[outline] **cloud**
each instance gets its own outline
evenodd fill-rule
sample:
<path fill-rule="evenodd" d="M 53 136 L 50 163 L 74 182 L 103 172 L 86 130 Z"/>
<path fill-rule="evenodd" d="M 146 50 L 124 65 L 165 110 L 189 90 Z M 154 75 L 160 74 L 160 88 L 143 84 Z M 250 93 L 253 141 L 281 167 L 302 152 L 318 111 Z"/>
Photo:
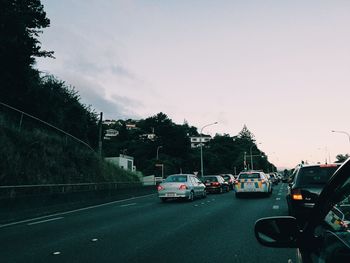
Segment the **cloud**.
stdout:
<path fill-rule="evenodd" d="M 81 98 L 81 102 L 86 105 L 91 106 L 91 108 L 98 112 L 104 112 L 104 119 L 122 119 L 133 118 L 137 119 L 141 117 L 134 112 L 133 108 L 142 105 L 140 101 L 123 96 L 113 95 L 109 98 L 106 97 L 106 93 L 104 88 L 100 85 L 83 76 L 70 74 L 66 72 L 62 72 L 62 74 L 58 77 L 64 79 L 68 85 L 72 85 L 78 92 Z"/>

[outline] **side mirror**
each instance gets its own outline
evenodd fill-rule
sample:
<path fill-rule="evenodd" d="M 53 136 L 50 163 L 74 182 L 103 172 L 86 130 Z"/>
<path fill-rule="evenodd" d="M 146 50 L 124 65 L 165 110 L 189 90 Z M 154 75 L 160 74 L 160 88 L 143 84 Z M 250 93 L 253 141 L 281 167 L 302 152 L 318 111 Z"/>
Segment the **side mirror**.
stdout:
<path fill-rule="evenodd" d="M 272 247 L 294 248 L 298 247 L 297 244 L 297 238 L 300 232 L 298 228 L 296 219 L 294 217 L 286 216 L 282 216 L 280 217 L 272 217 L 259 219 L 255 224 L 255 236 L 259 243 L 265 246 Z"/>

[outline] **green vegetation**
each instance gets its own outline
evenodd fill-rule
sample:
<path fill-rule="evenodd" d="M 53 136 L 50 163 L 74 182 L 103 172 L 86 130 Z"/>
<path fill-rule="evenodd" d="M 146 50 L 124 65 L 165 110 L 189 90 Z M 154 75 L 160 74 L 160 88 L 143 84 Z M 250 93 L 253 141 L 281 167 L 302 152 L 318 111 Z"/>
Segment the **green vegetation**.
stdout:
<path fill-rule="evenodd" d="M 110 129 L 114 129 L 118 131 L 119 135 L 103 142 L 103 152 L 106 157 L 117 156 L 122 153 L 133 156 L 138 170 L 139 170 L 145 175 L 155 174 L 160 176 L 161 172 L 160 167 L 156 167 L 157 162 L 164 164 L 164 174 L 180 173 L 178 172 L 191 173 L 200 171 L 200 147 L 195 148 L 191 148 L 190 139 L 191 136 L 199 136 L 197 129 L 186 122 L 181 125 L 173 123 L 165 113 L 160 113 L 148 118 L 137 121 L 133 120 L 120 120 L 113 124 L 104 126 L 105 130 Z M 253 135 L 245 125 L 241 132 L 236 136 L 225 135 L 216 134 L 211 141 L 203 147 L 204 167 L 205 174 L 230 173 L 238 172 L 244 169 L 244 157 L 246 151 L 246 167 L 250 167 L 250 149 L 252 150 L 254 169 L 260 169 L 268 172 L 273 170 L 276 171 L 276 167 L 268 161 L 265 154 L 258 149 Z M 135 124 L 137 128 L 127 129 L 127 124 Z M 154 138 L 150 139 L 145 136 L 147 134 L 155 134 Z M 157 148 L 159 154 L 157 159 Z"/>
<path fill-rule="evenodd" d="M 49 133 L 39 129 L 30 130 L 23 129 L 19 131 L 13 127 L 7 127 L 6 122 L 1 121 L 0 126 L 0 165 L 1 169 L 0 180 L 1 185 L 14 185 L 72 183 L 107 182 L 120 181 L 118 182 L 133 181 L 139 181 L 136 175 L 120 169 L 104 161 L 100 158 L 94 152 L 71 139 Z"/>
<path fill-rule="evenodd" d="M 47 122 L 87 143 L 93 148 L 97 148 L 98 136 L 98 125 L 96 113 L 89 107 L 82 104 L 79 96 L 75 90 L 64 82 L 50 75 L 42 76 L 35 67 L 35 57 L 53 57 L 53 51 L 42 51 L 38 37 L 42 30 L 50 25 L 50 21 L 47 17 L 40 0 L 0 0 L 0 34 L 1 38 L 0 51 L 0 81 L 1 85 L 0 94 L 0 102 L 11 106 Z M 90 149 L 43 124 L 6 107 L 0 105 L 0 185 L 100 182 L 113 181 L 138 181 L 136 175 L 127 172 L 105 162 Z"/>
<path fill-rule="evenodd" d="M 1 38 L 0 53 L 0 94 L 1 102 L 34 116 L 72 135 L 89 145 L 89 148 L 52 128 L 6 107 L 0 104 L 0 166 L 1 170 L 0 181 L 1 185 L 100 182 L 128 180 L 137 180 L 135 175 L 126 172 L 104 162 L 91 148 L 96 149 L 98 144 L 98 115 L 90 108 L 80 102 L 80 97 L 73 87 L 50 75 L 42 75 L 34 66 L 36 57 L 53 57 L 53 51 L 43 51 L 38 40 L 39 33 L 50 24 L 40 0 L 0 0 L 0 34 Z M 165 113 L 159 114 L 136 122 L 132 120 L 120 121 L 113 127 L 119 131 L 119 135 L 113 139 L 104 143 L 103 152 L 104 156 L 117 156 L 122 152 L 134 157 L 137 168 L 145 174 L 160 174 L 160 170 L 154 166 L 158 163 L 164 164 L 165 174 L 181 172 L 194 172 L 200 170 L 200 148 L 191 148 L 190 136 L 199 136 L 197 129 L 185 122 L 181 125 L 173 123 Z M 217 135 L 204 148 L 205 173 L 233 173 L 235 168 L 237 172 L 244 168 L 243 156 L 251 150 L 259 157 L 254 157 L 254 168 L 268 171 L 275 168 L 268 161 L 255 145 L 254 137 L 246 127 L 237 136 L 231 137 L 227 134 Z M 137 129 L 128 129 L 127 123 L 136 123 Z M 143 135 L 154 133 L 156 137 L 149 139 Z M 162 146 L 157 160 L 156 153 L 159 146 Z"/>

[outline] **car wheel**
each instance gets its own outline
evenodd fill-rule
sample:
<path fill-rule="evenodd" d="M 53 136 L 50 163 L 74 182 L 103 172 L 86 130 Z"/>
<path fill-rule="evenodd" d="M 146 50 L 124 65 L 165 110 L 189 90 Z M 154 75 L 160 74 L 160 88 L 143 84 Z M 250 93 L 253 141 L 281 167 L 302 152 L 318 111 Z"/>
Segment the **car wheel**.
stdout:
<path fill-rule="evenodd" d="M 193 191 L 191 191 L 188 198 L 188 201 L 192 202 L 194 199 L 194 195 Z"/>
<path fill-rule="evenodd" d="M 163 202 L 163 203 L 167 201 L 167 198 L 160 198 L 161 202 Z"/>
<path fill-rule="evenodd" d="M 223 192 L 223 190 L 221 186 L 219 192 L 221 195 Z"/>
<path fill-rule="evenodd" d="M 202 198 L 206 198 L 207 197 L 207 193 L 206 190 L 204 190 L 202 196 Z"/>
<path fill-rule="evenodd" d="M 227 186 L 227 192 L 230 192 L 230 186 Z"/>

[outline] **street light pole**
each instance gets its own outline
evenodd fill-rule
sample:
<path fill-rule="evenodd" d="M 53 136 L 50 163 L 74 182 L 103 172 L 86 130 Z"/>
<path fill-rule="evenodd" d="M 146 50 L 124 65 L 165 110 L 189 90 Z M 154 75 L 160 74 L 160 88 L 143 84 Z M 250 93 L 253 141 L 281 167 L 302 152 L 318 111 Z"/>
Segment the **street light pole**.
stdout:
<path fill-rule="evenodd" d="M 201 165 L 201 177 L 205 176 L 204 175 L 203 160 L 203 139 L 202 135 L 203 129 L 209 126 L 217 124 L 219 122 L 213 122 L 215 123 L 211 123 L 206 125 L 201 128 L 200 133 L 200 149 Z"/>
<path fill-rule="evenodd" d="M 350 144 L 350 134 L 348 132 L 344 131 L 337 131 L 333 130 L 330 132 L 337 133 L 342 133 L 347 135 L 348 136 L 349 142 Z"/>
<path fill-rule="evenodd" d="M 159 159 L 159 155 L 158 155 L 160 147 L 161 148 L 163 148 L 163 146 L 158 146 L 157 148 L 156 159 L 158 160 Z"/>
<path fill-rule="evenodd" d="M 250 151 L 251 165 L 251 170 L 255 169 L 253 167 L 253 161 L 252 148 L 256 145 L 254 144 L 250 147 Z M 260 144 L 262 143 L 257 143 Z"/>

